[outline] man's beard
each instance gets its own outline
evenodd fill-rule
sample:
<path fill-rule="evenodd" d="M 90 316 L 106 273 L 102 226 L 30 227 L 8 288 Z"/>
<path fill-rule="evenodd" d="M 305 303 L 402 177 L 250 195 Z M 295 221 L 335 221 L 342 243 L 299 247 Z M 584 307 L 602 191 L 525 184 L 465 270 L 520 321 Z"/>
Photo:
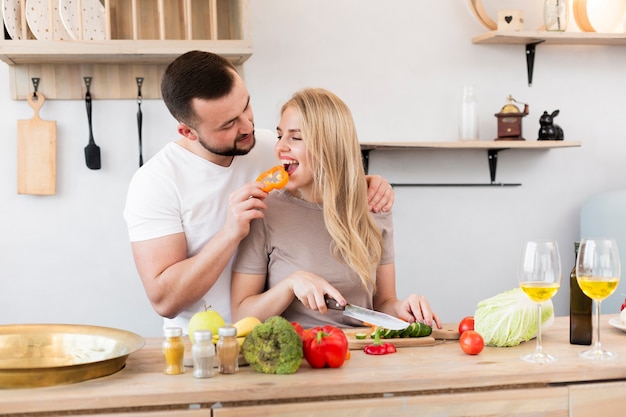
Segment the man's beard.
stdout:
<path fill-rule="evenodd" d="M 252 144 L 249 148 L 245 149 L 238 148 L 237 145 L 245 136 L 240 136 L 236 138 L 234 143 L 232 147 L 218 149 L 208 144 L 203 138 L 199 137 L 198 138 L 199 143 L 208 151 L 214 154 L 222 156 L 234 156 L 245 155 L 249 153 L 255 145 L 256 141 L 253 131 L 252 135 Z"/>

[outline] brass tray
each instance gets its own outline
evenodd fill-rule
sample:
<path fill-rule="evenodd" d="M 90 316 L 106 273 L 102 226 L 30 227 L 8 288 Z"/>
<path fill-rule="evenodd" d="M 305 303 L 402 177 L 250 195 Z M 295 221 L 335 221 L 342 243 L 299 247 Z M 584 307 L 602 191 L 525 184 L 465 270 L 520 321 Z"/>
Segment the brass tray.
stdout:
<path fill-rule="evenodd" d="M 17 325 L 0 325 L 0 388 L 16 388 L 39 387 L 79 382 L 112 374 L 122 369 L 128 356 L 142 347 L 145 342 L 142 337 L 132 332 L 106 327 L 83 325 L 57 324 L 21 324 Z"/>

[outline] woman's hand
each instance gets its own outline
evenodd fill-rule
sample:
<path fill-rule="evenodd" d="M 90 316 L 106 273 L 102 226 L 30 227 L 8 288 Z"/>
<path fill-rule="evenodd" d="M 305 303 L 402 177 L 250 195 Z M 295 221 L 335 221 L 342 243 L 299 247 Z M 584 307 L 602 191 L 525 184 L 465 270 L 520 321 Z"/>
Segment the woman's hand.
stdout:
<path fill-rule="evenodd" d="M 425 296 L 419 296 L 415 294 L 411 294 L 411 295 L 397 304 L 396 311 L 397 316 L 402 319 L 410 322 L 419 321 L 433 327 L 433 321 L 440 330 L 442 326 L 438 317 L 432 310 Z"/>
<path fill-rule="evenodd" d="M 337 290 L 323 278 L 313 273 L 305 271 L 296 271 L 288 276 L 289 285 L 295 296 L 304 306 L 310 309 L 319 311 L 323 314 L 327 314 L 327 308 L 324 295 L 327 295 L 337 300 L 340 304 L 345 305 L 346 301 L 339 291 Z"/>

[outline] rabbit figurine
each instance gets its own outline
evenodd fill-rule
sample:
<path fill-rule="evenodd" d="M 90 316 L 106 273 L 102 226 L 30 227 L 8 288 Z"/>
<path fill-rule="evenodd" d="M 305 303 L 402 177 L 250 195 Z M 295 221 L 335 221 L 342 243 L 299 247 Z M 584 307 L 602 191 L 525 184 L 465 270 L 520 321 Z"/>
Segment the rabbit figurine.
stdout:
<path fill-rule="evenodd" d="M 538 135 L 538 140 L 563 140 L 564 138 L 563 130 L 560 126 L 553 123 L 553 119 L 559 114 L 559 110 L 555 110 L 550 114 L 545 110 L 543 114 L 539 119 L 540 127 Z"/>

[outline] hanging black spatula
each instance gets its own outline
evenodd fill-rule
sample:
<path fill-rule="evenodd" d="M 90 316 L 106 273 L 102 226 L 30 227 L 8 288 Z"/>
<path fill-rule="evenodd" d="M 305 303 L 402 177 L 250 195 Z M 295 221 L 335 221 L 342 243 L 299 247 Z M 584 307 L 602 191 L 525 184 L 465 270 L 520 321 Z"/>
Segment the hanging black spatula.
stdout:
<path fill-rule="evenodd" d="M 92 77 L 84 77 L 84 81 L 86 86 L 86 91 L 85 98 L 89 130 L 89 144 L 84 148 L 87 167 L 91 169 L 96 170 L 101 168 L 101 161 L 100 148 L 95 143 L 92 131 L 92 108 L 90 88 Z"/>

